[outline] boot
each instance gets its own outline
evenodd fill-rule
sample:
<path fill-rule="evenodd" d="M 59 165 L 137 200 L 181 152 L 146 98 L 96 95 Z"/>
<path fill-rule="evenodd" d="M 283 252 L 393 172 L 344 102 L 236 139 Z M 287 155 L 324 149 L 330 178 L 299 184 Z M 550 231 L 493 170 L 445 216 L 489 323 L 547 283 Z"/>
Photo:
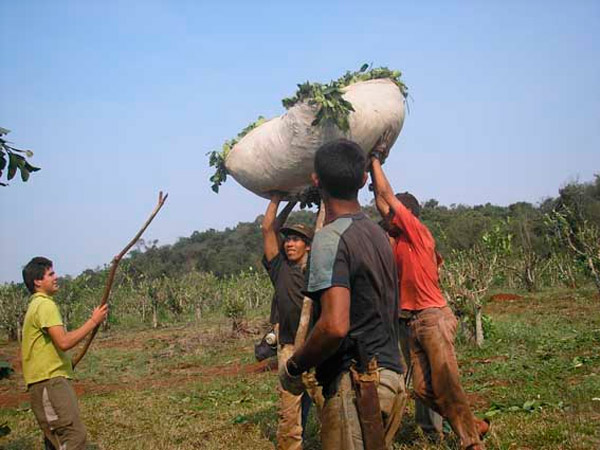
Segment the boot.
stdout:
<path fill-rule="evenodd" d="M 477 424 L 478 433 L 480 440 L 483 440 L 489 431 L 491 425 L 489 419 L 486 418 L 478 421 Z"/>

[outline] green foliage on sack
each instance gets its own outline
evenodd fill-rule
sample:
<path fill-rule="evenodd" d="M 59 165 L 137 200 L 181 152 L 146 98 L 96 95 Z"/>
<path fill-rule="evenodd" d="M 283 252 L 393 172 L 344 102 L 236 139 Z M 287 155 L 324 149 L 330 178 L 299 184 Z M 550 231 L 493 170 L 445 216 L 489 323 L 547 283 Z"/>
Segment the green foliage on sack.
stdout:
<path fill-rule="evenodd" d="M 287 110 L 301 101 L 317 108 L 317 114 L 311 125 L 315 126 L 326 123 L 331 123 L 337 126 L 341 131 L 348 131 L 349 127 L 348 119 L 350 112 L 354 111 L 351 103 L 343 99 L 343 89 L 358 82 L 380 79 L 390 79 L 396 84 L 406 99 L 407 93 L 407 87 L 401 80 L 401 72 L 392 70 L 384 67 L 369 69 L 369 65 L 365 64 L 358 71 L 352 72 L 348 71 L 345 75 L 326 84 L 306 82 L 298 85 L 298 89 L 294 96 L 282 100 L 283 105 Z"/>
<path fill-rule="evenodd" d="M 343 88 L 359 82 L 380 79 L 389 79 L 397 85 L 402 94 L 406 98 L 409 90 L 401 79 L 402 72 L 385 67 L 371 68 L 368 64 L 364 64 L 359 70 L 354 72 L 348 71 L 341 77 L 328 83 L 312 83 L 308 81 L 297 85 L 298 89 L 293 96 L 282 100 L 283 107 L 289 109 L 298 103 L 303 102 L 316 108 L 316 116 L 311 125 L 316 126 L 327 124 L 333 124 L 343 131 L 348 131 L 349 127 L 348 119 L 350 112 L 354 111 L 352 104 L 343 98 Z M 257 120 L 244 129 L 233 139 L 225 141 L 220 151 L 212 151 L 208 153 L 210 167 L 215 167 L 215 172 L 210 178 L 212 190 L 217 193 L 221 184 L 227 180 L 227 170 L 225 166 L 225 161 L 229 152 L 246 134 L 266 121 L 261 115 Z"/>
<path fill-rule="evenodd" d="M 216 193 L 218 193 L 220 185 L 226 181 L 227 177 L 227 170 L 225 166 L 225 161 L 231 149 L 246 135 L 251 131 L 267 121 L 263 116 L 259 116 L 258 119 L 246 127 L 233 139 L 225 141 L 220 151 L 213 151 L 206 153 L 209 157 L 209 163 L 210 167 L 215 167 L 215 173 L 209 178 L 212 183 L 211 189 Z"/>

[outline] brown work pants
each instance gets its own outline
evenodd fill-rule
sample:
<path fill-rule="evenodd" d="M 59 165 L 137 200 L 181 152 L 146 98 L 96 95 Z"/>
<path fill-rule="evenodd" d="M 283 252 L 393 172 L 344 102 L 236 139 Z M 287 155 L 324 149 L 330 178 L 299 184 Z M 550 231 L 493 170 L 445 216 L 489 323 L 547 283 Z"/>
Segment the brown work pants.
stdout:
<path fill-rule="evenodd" d="M 277 450 L 302 450 L 302 436 L 303 432 L 302 423 L 302 400 L 303 394 L 295 395 L 288 392 L 280 386 L 278 386 L 279 396 L 279 419 L 277 429 Z M 317 409 L 317 415 L 320 415 L 321 410 L 323 403 L 321 388 L 317 385 L 313 374 L 305 374 L 304 379 L 306 387 L 306 391 L 311 398 Z M 284 365 L 293 354 L 295 349 L 293 344 L 281 344 L 278 349 L 278 365 Z"/>
<path fill-rule="evenodd" d="M 71 385 L 71 381 L 63 377 L 56 377 L 33 384 L 29 388 L 31 407 L 40 427 L 48 441 L 53 445 L 56 450 L 81 450 L 86 448 L 86 429 L 81 420 L 76 395 Z"/>
<path fill-rule="evenodd" d="M 349 371 L 341 375 L 336 392 L 330 397 L 326 398 L 321 417 L 321 438 L 323 450 L 364 450 L 361 427 L 355 401 L 355 395 Z M 402 375 L 387 369 L 381 369 L 379 373 L 379 382 L 377 390 L 383 421 L 384 428 L 395 419 L 394 415 L 403 413 L 405 396 L 404 381 Z M 399 426 L 401 417 L 396 421 Z M 390 432 L 395 435 L 396 430 Z"/>
<path fill-rule="evenodd" d="M 462 448 L 467 448 L 471 445 L 480 443 L 477 426 L 477 421 L 471 410 L 465 393 L 460 383 L 458 367 L 454 347 L 454 343 L 457 321 L 452 311 L 448 306 L 441 308 L 429 308 L 418 312 L 409 323 L 409 335 L 411 358 L 413 365 L 414 388 L 417 395 L 426 404 L 447 419 L 454 431 L 459 436 Z"/>
<path fill-rule="evenodd" d="M 415 402 L 415 421 L 417 424 L 430 439 L 441 439 L 443 435 L 443 417 L 430 408 L 420 399 L 416 397 Z M 411 366 L 411 361 L 409 339 L 409 320 L 400 317 L 399 324 L 399 340 L 401 349 L 405 364 L 405 371 Z"/>

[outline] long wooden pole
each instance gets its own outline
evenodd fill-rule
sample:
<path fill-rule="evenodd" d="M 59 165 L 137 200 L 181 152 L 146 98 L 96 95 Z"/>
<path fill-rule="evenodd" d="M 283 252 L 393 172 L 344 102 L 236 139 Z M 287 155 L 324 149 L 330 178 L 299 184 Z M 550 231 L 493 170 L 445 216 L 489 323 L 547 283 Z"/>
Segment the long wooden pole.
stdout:
<path fill-rule="evenodd" d="M 137 242 L 164 204 L 169 194 L 162 195 L 164 194 L 160 190 L 159 195 L 158 202 L 154 209 L 145 223 L 134 237 L 123 249 L 120 253 L 113 258 L 109 275 L 106 282 L 104 291 L 100 306 L 105 305 L 108 300 L 114 280 L 117 268 L 121 260 L 131 248 Z M 92 331 L 81 350 L 73 356 L 72 361 L 73 369 L 75 367 L 87 352 L 98 330 L 100 325 L 98 325 Z"/>
<path fill-rule="evenodd" d="M 313 301 L 313 300 L 305 296 L 303 302 L 298 328 L 295 338 L 294 345 L 296 349 L 300 348 L 304 343 L 306 339 L 311 318 Z M 321 202 L 315 225 L 315 233 L 321 229 L 323 225 L 325 217 L 325 210 L 324 203 Z"/>

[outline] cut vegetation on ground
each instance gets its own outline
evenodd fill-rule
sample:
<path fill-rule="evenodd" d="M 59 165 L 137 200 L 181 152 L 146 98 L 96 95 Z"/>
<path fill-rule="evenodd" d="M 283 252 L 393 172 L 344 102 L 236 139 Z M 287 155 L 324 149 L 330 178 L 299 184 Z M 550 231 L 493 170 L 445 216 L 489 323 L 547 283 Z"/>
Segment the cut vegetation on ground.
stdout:
<path fill-rule="evenodd" d="M 249 319 L 244 332 L 232 335 L 231 320 L 216 316 L 203 318 L 199 324 L 132 331 L 116 330 L 101 334 L 77 370 L 76 389 L 79 395 L 83 419 L 88 428 L 91 449 L 270 449 L 274 446 L 277 417 L 276 374 L 268 363 L 257 364 L 253 357 L 253 344 L 260 336 L 262 322 L 260 318 Z M 493 421 L 492 433 L 486 441 L 488 449 L 600 449 L 600 299 L 593 289 L 545 291 L 541 293 L 495 293 L 484 311 L 491 318 L 489 333 L 482 348 L 459 344 L 458 349 L 463 382 L 476 413 Z M 11 377 L 0 381 L 0 424 L 10 428 L 10 433 L 0 439 L 0 449 L 42 449 L 40 434 L 29 406 L 22 379 L 17 343 L 0 345 L 0 358 L 11 362 L 15 370 Z M 429 444 L 416 426 L 408 410 L 395 449 L 455 449 L 459 446 L 453 436 L 440 445 Z M 306 449 L 320 449 L 317 423 L 311 416 Z"/>

